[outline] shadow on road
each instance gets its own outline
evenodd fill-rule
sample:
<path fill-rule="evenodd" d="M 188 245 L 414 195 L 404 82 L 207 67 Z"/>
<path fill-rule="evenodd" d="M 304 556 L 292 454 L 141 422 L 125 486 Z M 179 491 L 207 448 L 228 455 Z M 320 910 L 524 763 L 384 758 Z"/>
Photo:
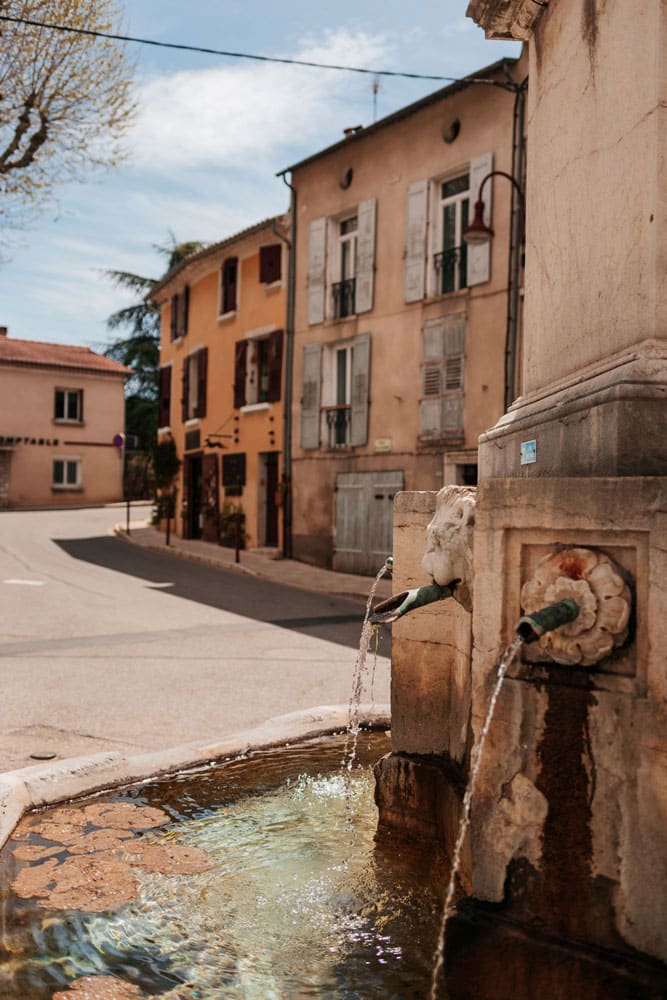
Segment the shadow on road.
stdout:
<path fill-rule="evenodd" d="M 252 576 L 232 569 L 213 567 L 131 545 L 113 537 L 102 536 L 77 539 L 52 539 L 70 557 L 144 580 L 156 590 L 168 596 L 173 595 L 250 618 L 354 648 L 358 648 L 365 609 L 363 601 L 312 592 Z M 389 628 L 382 627 L 380 654 L 390 655 Z"/>

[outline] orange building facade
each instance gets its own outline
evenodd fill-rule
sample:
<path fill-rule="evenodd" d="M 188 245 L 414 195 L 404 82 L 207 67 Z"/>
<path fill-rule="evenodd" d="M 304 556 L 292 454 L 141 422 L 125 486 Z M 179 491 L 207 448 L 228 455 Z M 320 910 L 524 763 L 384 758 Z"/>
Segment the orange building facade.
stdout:
<path fill-rule="evenodd" d="M 281 491 L 280 487 L 283 422 L 283 360 L 287 256 L 284 220 L 276 216 L 193 254 L 177 265 L 155 286 L 152 295 L 161 307 L 159 442 L 173 438 L 180 463 L 176 485 L 174 529 L 179 536 L 233 545 L 240 530 L 244 546 L 276 548 L 282 545 Z"/>

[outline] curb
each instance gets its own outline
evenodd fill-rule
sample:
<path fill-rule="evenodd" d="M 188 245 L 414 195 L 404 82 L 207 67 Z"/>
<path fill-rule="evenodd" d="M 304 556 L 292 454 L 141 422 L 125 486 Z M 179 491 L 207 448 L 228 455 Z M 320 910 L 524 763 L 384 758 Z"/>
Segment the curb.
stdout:
<path fill-rule="evenodd" d="M 350 707 L 340 706 L 320 706 L 272 718 L 256 727 L 234 734 L 215 742 L 199 743 L 193 742 L 160 751 L 129 755 L 114 751 L 70 758 L 54 763 L 37 765 L 0 774 L 0 849 L 6 843 L 23 815 L 33 809 L 65 802 L 76 798 L 199 767 L 216 764 L 252 750 L 279 748 L 297 742 L 348 731 L 350 716 Z M 371 706 L 365 705 L 358 708 L 359 725 L 373 728 L 390 729 L 390 709 L 388 705 Z"/>

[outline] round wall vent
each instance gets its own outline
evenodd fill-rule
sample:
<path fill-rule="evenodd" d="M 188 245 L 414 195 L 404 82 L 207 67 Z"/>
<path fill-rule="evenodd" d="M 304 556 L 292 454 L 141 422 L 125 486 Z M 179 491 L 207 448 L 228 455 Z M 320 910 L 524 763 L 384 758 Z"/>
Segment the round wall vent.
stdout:
<path fill-rule="evenodd" d="M 459 134 L 461 126 L 460 120 L 456 117 L 454 120 L 443 128 L 442 137 L 445 143 L 449 144 L 453 143 Z"/>
<path fill-rule="evenodd" d="M 339 187 L 344 190 L 348 189 L 352 183 L 353 175 L 353 167 L 348 167 L 343 170 L 340 176 L 339 181 Z"/>

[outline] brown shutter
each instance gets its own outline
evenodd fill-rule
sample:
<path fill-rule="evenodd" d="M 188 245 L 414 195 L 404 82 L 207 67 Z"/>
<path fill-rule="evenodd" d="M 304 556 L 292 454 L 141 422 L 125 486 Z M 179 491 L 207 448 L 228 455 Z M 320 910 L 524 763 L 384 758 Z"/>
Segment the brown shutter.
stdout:
<path fill-rule="evenodd" d="M 197 404 L 195 416 L 202 417 L 206 417 L 207 391 L 207 370 L 208 348 L 204 347 L 197 353 L 197 377 L 198 381 L 197 390 Z"/>
<path fill-rule="evenodd" d="M 182 380 L 182 397 L 181 401 L 182 407 L 182 418 L 183 422 L 187 421 L 188 417 L 189 382 L 189 356 L 183 359 Z"/>
<path fill-rule="evenodd" d="M 182 313 L 181 316 L 180 332 L 183 337 L 188 333 L 189 312 L 189 296 L 190 290 L 188 284 L 184 288 L 181 298 Z"/>
<path fill-rule="evenodd" d="M 218 492 L 218 459 L 216 454 L 203 454 L 202 462 L 203 510 L 204 514 L 202 530 L 202 537 L 203 541 L 218 542 L 218 513 L 219 507 Z"/>
<path fill-rule="evenodd" d="M 235 361 L 234 384 L 234 407 L 238 409 L 246 404 L 246 380 L 247 350 L 248 344 L 246 340 L 242 340 L 235 343 Z"/>
<path fill-rule="evenodd" d="M 282 377 L 283 330 L 277 330 L 272 333 L 269 338 L 268 349 L 268 383 L 267 402 L 277 402 L 281 399 Z"/>
<path fill-rule="evenodd" d="M 280 280 L 281 276 L 281 260 L 282 248 L 281 244 L 274 244 L 260 247 L 260 275 L 259 279 L 261 283 L 269 284 Z"/>
<path fill-rule="evenodd" d="M 226 259 L 223 266 L 222 311 L 224 313 L 235 311 L 237 307 L 237 283 L 238 261 L 236 257 Z"/>
<path fill-rule="evenodd" d="M 178 335 L 178 314 L 179 296 L 176 294 L 171 296 L 171 308 L 170 325 L 171 339 L 172 341 L 176 339 Z"/>
<path fill-rule="evenodd" d="M 171 366 L 160 368 L 159 377 L 159 427 L 165 427 L 169 426 L 170 420 L 171 385 Z"/>

